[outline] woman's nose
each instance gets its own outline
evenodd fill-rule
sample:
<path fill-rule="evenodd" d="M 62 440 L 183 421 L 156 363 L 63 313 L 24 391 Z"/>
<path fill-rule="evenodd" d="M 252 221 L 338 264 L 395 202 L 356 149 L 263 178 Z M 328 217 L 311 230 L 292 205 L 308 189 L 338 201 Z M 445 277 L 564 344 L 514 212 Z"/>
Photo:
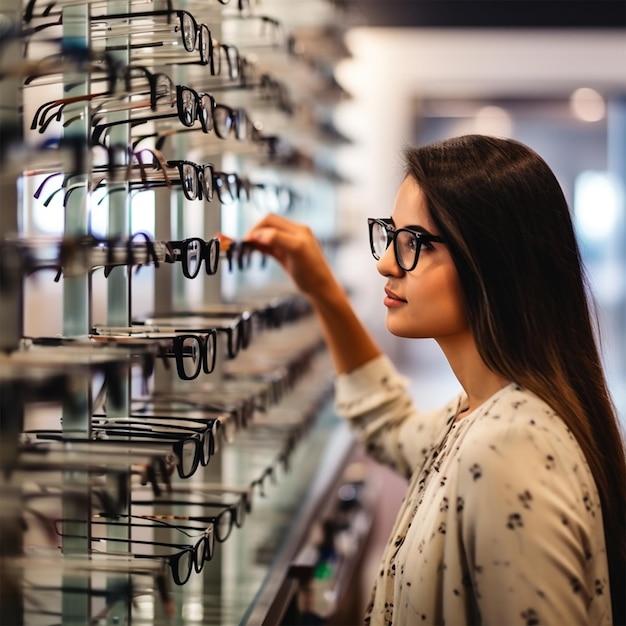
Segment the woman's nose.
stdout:
<path fill-rule="evenodd" d="M 388 246 L 385 252 L 377 262 L 377 271 L 383 276 L 401 276 L 404 272 L 397 263 L 392 243 L 392 245 Z"/>

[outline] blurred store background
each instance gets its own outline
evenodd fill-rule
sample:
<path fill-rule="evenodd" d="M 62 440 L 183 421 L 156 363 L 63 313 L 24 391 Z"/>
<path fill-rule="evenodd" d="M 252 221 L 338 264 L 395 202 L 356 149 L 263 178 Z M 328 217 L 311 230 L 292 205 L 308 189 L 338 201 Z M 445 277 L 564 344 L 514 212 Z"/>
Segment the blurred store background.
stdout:
<path fill-rule="evenodd" d="M 416 384 L 425 402 L 440 401 L 439 390 L 457 389 L 438 357 L 438 351 L 429 346 L 396 341 L 385 335 L 381 294 L 363 274 L 368 252 L 362 216 L 390 214 L 400 177 L 402 147 L 408 143 L 420 144 L 459 134 L 475 132 L 512 137 L 530 145 L 548 161 L 561 182 L 571 205 L 596 299 L 604 355 L 615 401 L 622 418 L 626 420 L 626 231 L 624 189 L 626 170 L 626 6 L 623 2 L 457 1 L 345 0 L 344 4 L 356 26 L 347 32 L 345 40 L 352 57 L 338 64 L 337 79 L 353 97 L 338 110 L 337 124 L 355 143 L 344 150 L 345 171 L 356 184 L 350 189 L 356 240 L 347 252 L 342 269 L 365 319 L 402 366 L 418 373 Z"/>

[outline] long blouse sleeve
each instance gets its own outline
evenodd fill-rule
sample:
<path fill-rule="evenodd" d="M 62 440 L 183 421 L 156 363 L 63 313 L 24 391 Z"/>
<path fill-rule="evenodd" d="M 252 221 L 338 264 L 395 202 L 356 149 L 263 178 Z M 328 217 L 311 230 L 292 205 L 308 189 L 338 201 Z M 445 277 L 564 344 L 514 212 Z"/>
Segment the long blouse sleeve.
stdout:
<path fill-rule="evenodd" d="M 336 384 L 335 408 L 338 414 L 347 420 L 365 446 L 368 453 L 379 461 L 393 468 L 407 479 L 422 466 L 432 447 L 453 418 L 461 400 L 456 398 L 444 408 L 433 411 L 420 411 L 407 391 L 408 379 L 401 375 L 386 356 L 381 355 L 352 372 L 338 376 Z"/>

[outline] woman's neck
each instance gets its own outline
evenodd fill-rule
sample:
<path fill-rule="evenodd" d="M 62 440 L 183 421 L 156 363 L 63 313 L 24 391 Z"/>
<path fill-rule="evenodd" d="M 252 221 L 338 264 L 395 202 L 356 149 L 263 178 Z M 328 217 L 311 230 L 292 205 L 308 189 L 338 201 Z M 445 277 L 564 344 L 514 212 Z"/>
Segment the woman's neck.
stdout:
<path fill-rule="evenodd" d="M 498 391 L 512 382 L 489 369 L 479 354 L 472 336 L 469 334 L 456 337 L 452 340 L 448 338 L 437 340 L 449 363 L 451 368 L 467 395 L 468 403 L 459 414 L 456 419 L 461 419 L 486 401 Z"/>

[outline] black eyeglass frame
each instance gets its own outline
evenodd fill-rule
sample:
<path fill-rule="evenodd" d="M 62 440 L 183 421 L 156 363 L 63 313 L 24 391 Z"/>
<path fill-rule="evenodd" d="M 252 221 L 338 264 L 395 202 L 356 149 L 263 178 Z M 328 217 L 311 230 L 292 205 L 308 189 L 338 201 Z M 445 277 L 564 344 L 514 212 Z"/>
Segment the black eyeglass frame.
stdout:
<path fill-rule="evenodd" d="M 212 201 L 214 193 L 214 169 L 211 163 L 200 164 L 187 160 L 179 159 L 177 160 L 169 160 L 167 163 L 168 167 L 176 168 L 180 177 L 181 187 L 186 198 L 191 201 L 205 199 L 208 201 Z M 195 173 L 195 180 L 191 178 L 193 175 L 191 172 Z"/>
<path fill-rule="evenodd" d="M 145 515 L 146 519 L 165 522 L 165 520 L 174 525 L 181 521 L 208 523 L 212 524 L 215 538 L 218 542 L 223 543 L 230 537 L 233 527 L 242 528 L 246 516 L 245 503 L 243 499 L 234 503 L 229 504 L 198 502 L 192 500 L 167 498 L 162 500 L 146 500 L 132 499 L 131 503 L 137 506 L 163 504 L 179 506 L 209 507 L 221 509 L 216 515 L 188 516 L 162 514 L 158 515 Z M 225 519 L 227 524 L 222 525 L 221 521 Z"/>
<path fill-rule="evenodd" d="M 373 256 L 376 260 L 380 260 L 381 256 L 376 250 L 373 233 L 375 225 L 380 225 L 385 229 L 387 236 L 387 242 L 385 250 L 393 243 L 394 255 L 396 263 L 403 271 L 408 272 L 412 271 L 417 266 L 422 246 L 432 243 L 445 243 L 445 240 L 440 236 L 422 232 L 411 228 L 405 228 L 395 229 L 392 224 L 392 220 L 383 218 L 368 218 L 370 248 Z M 408 233 L 415 238 L 416 248 L 413 262 L 409 266 L 403 263 L 400 252 L 398 249 L 398 234 L 404 232 Z"/>
<path fill-rule="evenodd" d="M 176 470 L 180 479 L 187 479 L 194 475 L 200 465 L 206 467 L 215 453 L 216 447 L 216 442 L 213 424 L 208 426 L 201 432 L 187 432 L 180 430 L 176 432 L 175 426 L 170 432 L 163 432 L 121 424 L 108 424 L 92 427 L 94 434 L 106 433 L 107 439 L 95 439 L 101 442 L 118 442 L 125 439 L 131 444 L 150 442 L 155 445 L 164 444 L 170 446 L 177 459 Z M 185 450 L 186 448 L 192 453 L 190 466 L 186 463 Z M 193 446 L 193 450 L 188 449 Z"/>
<path fill-rule="evenodd" d="M 73 520 L 61 519 L 54 520 L 55 530 L 60 537 L 89 538 L 91 542 L 109 541 L 119 543 L 175 548 L 181 551 L 173 554 L 153 554 L 147 555 L 133 553 L 133 558 L 149 558 L 167 561 L 170 566 L 174 583 L 179 586 L 186 584 L 190 578 L 193 570 L 197 574 L 201 573 L 205 563 L 212 560 L 214 555 L 216 534 L 214 523 L 210 523 L 204 529 L 193 526 L 185 526 L 178 524 L 169 524 L 163 520 L 146 518 L 142 516 L 130 515 L 109 516 L 103 515 L 109 521 L 97 522 L 91 520 L 91 524 L 101 524 L 111 527 L 130 527 L 149 528 L 149 524 L 143 524 L 127 521 L 121 523 L 113 521 L 121 518 L 132 519 L 143 519 L 160 528 L 170 528 L 190 536 L 185 530 L 201 531 L 196 541 L 193 545 L 178 543 L 173 543 L 142 540 L 138 539 L 89 537 L 59 531 L 59 524 Z M 189 563 L 186 573 L 181 578 L 179 570 L 179 563 L 184 556 L 189 556 Z"/>
<path fill-rule="evenodd" d="M 183 380 L 194 380 L 199 376 L 201 369 L 206 374 L 211 374 L 214 370 L 216 365 L 217 347 L 217 338 L 215 329 L 203 330 L 201 334 L 178 334 L 172 338 L 173 350 L 176 362 L 178 376 Z M 184 367 L 183 360 L 185 357 L 184 346 L 185 340 L 194 339 L 200 344 L 201 349 L 201 357 L 198 362 L 197 368 L 194 374 L 187 374 Z"/>

